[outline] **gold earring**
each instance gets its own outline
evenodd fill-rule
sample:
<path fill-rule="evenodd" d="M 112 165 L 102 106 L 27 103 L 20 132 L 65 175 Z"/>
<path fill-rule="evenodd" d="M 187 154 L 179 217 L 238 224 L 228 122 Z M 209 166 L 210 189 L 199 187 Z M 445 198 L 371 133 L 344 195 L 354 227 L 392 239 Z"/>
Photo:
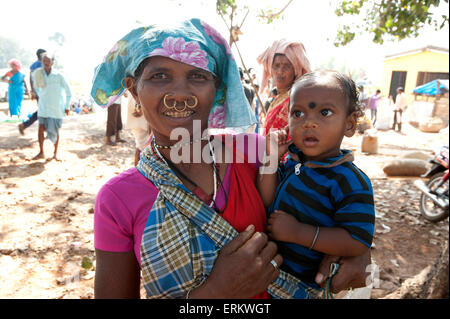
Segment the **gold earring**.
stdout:
<path fill-rule="evenodd" d="M 198 104 L 198 100 L 196 96 L 190 96 L 194 99 L 194 103 L 193 105 L 189 105 L 186 99 L 184 102 L 185 106 L 185 107 L 189 107 L 190 109 L 194 109 Z"/>
<path fill-rule="evenodd" d="M 133 113 L 132 113 L 134 117 L 139 117 L 143 115 L 141 104 L 138 101 L 135 105 L 135 109 Z"/>
<path fill-rule="evenodd" d="M 127 89 L 126 86 L 125 87 L 123 80 L 124 82 L 125 78 L 123 78 L 120 83 L 122 88 L 125 90 Z"/>

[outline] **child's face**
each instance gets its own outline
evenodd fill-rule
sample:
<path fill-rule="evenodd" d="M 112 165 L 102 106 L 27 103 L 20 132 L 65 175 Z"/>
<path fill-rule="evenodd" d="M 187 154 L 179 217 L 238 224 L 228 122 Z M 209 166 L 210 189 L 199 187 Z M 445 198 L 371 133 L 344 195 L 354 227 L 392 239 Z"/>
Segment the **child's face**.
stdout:
<path fill-rule="evenodd" d="M 290 103 L 289 122 L 290 134 L 294 144 L 304 153 L 309 160 L 321 160 L 339 155 L 340 146 L 344 136 L 350 137 L 354 134 L 356 126 L 356 115 L 352 114 L 348 115 L 348 107 L 345 95 L 335 79 L 327 79 L 321 82 L 306 86 L 304 83 L 295 84 L 292 90 Z"/>

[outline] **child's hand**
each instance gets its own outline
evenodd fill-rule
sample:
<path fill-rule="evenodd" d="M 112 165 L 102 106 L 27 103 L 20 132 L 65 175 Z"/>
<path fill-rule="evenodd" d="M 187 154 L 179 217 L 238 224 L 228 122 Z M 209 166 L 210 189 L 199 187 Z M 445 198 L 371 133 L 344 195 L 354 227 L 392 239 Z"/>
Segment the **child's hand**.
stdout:
<path fill-rule="evenodd" d="M 280 241 L 291 242 L 295 242 L 295 239 L 298 233 L 298 229 L 299 223 L 295 217 L 282 211 L 277 211 L 271 214 L 268 220 L 268 224 L 267 229 L 269 237 L 276 240 Z"/>
<path fill-rule="evenodd" d="M 288 150 L 288 146 L 293 142 L 287 141 L 289 132 L 289 128 L 288 126 L 283 129 L 275 131 L 271 131 L 266 137 L 266 154 L 272 156 L 277 153 L 278 161 Z"/>

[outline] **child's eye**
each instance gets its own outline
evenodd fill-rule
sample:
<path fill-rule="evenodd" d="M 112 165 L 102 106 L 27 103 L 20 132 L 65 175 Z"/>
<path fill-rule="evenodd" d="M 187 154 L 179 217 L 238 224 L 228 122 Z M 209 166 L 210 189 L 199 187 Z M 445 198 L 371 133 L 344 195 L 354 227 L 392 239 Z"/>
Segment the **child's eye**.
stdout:
<path fill-rule="evenodd" d="M 299 118 L 305 114 L 301 111 L 297 110 L 296 111 L 292 111 L 294 112 L 292 113 L 294 118 Z"/>
<path fill-rule="evenodd" d="M 332 111 L 328 109 L 324 109 L 323 111 L 322 109 L 320 113 L 324 116 L 327 117 L 327 116 L 331 116 L 333 113 Z"/>

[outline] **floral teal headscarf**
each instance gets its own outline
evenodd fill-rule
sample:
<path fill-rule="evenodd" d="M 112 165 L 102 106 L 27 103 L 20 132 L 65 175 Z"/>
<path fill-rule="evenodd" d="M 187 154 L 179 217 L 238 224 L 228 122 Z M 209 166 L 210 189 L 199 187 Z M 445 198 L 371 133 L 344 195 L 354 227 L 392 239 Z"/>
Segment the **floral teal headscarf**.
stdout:
<path fill-rule="evenodd" d="M 124 79 L 128 76 L 134 76 L 134 72 L 143 60 L 152 56 L 162 56 L 200 68 L 210 72 L 221 79 L 214 101 L 209 118 L 209 128 L 246 127 L 256 123 L 256 118 L 249 105 L 244 93 L 237 66 L 227 42 L 217 31 L 206 23 L 198 19 L 191 19 L 170 27 L 148 26 L 133 30 L 116 43 L 106 56 L 102 64 L 96 67 L 91 94 L 96 103 L 101 106 L 107 107 L 115 102 L 124 92 Z"/>

